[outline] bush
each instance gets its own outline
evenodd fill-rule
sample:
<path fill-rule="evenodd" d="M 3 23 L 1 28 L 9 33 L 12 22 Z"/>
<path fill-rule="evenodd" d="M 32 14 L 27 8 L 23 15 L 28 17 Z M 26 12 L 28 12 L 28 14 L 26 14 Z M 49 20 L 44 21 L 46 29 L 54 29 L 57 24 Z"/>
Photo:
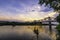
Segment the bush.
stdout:
<path fill-rule="evenodd" d="M 59 22 L 60 24 L 60 13 L 56 18 L 57 22 Z"/>
<path fill-rule="evenodd" d="M 58 30 L 60 30 L 60 24 L 55 28 Z"/>

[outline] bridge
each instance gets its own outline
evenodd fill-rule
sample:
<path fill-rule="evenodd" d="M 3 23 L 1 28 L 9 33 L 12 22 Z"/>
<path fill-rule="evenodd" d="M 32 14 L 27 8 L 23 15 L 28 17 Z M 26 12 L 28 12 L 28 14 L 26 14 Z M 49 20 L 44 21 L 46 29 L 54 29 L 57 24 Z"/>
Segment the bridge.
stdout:
<path fill-rule="evenodd" d="M 44 18 L 41 22 L 42 22 L 42 25 L 48 25 L 49 27 L 50 32 L 52 30 L 52 26 L 57 26 L 59 24 L 56 20 L 56 18 L 46 17 L 48 18 Z"/>
<path fill-rule="evenodd" d="M 45 18 L 41 21 L 43 25 L 50 25 L 57 26 L 59 24 L 56 20 L 56 18 L 46 17 L 48 18 Z"/>

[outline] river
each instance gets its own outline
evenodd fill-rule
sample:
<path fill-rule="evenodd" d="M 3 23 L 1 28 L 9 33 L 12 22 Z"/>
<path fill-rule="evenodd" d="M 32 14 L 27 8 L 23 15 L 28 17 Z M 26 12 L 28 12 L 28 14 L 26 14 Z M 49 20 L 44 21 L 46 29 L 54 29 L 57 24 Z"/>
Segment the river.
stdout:
<path fill-rule="evenodd" d="M 0 26 L 0 40 L 37 40 L 36 38 L 36 34 L 33 32 L 34 28 L 34 27 L 38 27 L 39 31 L 38 40 L 52 40 L 56 40 L 56 32 L 57 34 L 55 27 L 57 26 L 52 26 L 52 31 L 50 33 L 49 28 L 49 26 L 41 26 L 35 25 L 33 26 L 14 26 L 16 27 L 8 26 Z"/>

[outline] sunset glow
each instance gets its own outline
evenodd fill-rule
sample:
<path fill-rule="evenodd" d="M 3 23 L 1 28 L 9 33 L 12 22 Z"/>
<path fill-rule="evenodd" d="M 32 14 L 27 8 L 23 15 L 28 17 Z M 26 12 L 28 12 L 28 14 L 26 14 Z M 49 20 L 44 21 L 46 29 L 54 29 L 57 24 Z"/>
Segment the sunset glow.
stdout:
<path fill-rule="evenodd" d="M 20 0 L 16 1 L 16 0 L 11 1 L 13 0 L 7 1 L 9 0 L 3 1 L 5 0 L 1 1 L 0 2 L 1 6 L 0 4 L 0 20 L 6 20 L 13 21 L 11 20 L 16 21 L 30 21 L 39 20 L 49 16 L 51 17 L 57 14 L 55 13 L 57 12 L 53 12 L 53 10 L 47 7 L 45 7 L 43 6 L 45 5 L 41 6 L 38 4 L 38 0 L 30 0 L 22 1 L 24 0 Z M 25 2 L 27 1 L 28 1 L 29 2 Z M 31 4 L 31 2 L 32 2 L 32 3 Z M 49 11 L 48 12 L 48 10 L 49 10 Z"/>

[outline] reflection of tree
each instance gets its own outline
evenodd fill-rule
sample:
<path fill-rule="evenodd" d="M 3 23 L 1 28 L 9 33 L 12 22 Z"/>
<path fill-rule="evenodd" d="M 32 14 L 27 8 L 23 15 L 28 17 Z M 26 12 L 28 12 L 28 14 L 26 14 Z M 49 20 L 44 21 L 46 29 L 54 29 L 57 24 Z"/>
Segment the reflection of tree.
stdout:
<path fill-rule="evenodd" d="M 58 38 L 55 40 L 60 40 L 60 33 L 58 32 L 56 36 Z"/>
<path fill-rule="evenodd" d="M 45 28 L 43 26 L 35 25 L 36 26 L 28 27 L 28 28 L 32 30 L 35 35 L 33 36 L 32 40 L 34 39 L 38 40 L 40 36 L 38 35 L 41 33 L 45 34 L 43 33 L 45 33 Z M 41 36 L 43 36 L 42 34 Z"/>
<path fill-rule="evenodd" d="M 56 28 L 58 32 L 57 35 L 57 40 L 60 40 L 60 22 L 59 24 Z"/>
<path fill-rule="evenodd" d="M 32 30 L 35 35 L 33 37 L 32 40 L 34 39 L 37 40 L 37 37 L 39 39 L 39 37 L 45 36 L 40 34 L 45 34 L 48 35 L 51 39 L 57 39 L 55 38 L 55 33 L 53 33 L 53 31 L 49 31 L 50 30 L 45 28 L 47 26 L 42 26 L 41 28 L 40 26 L 32 26 L 32 27 L 27 27 Z M 39 35 L 37 36 L 37 35 Z M 38 36 L 40 36 L 38 37 Z M 47 38 L 48 39 L 48 38 Z"/>
<path fill-rule="evenodd" d="M 34 27 L 33 33 L 34 32 L 36 34 L 37 40 L 38 40 L 39 31 L 37 27 Z"/>
<path fill-rule="evenodd" d="M 60 13 L 56 18 L 59 23 L 60 23 Z"/>
<path fill-rule="evenodd" d="M 34 33 L 34 34 L 37 36 L 33 36 L 33 39 L 36 37 L 37 40 L 38 40 L 39 31 L 38 26 L 34 26 L 36 27 L 31 28 Z M 28 28 L 30 28 L 29 26 Z"/>
<path fill-rule="evenodd" d="M 37 40 L 37 37 L 35 36 L 33 36 L 31 40 Z"/>
<path fill-rule="evenodd" d="M 16 25 L 11 26 L 14 28 L 15 26 Z"/>
<path fill-rule="evenodd" d="M 56 28 L 58 32 L 57 36 L 58 34 L 58 36 L 56 40 L 60 40 L 60 14 L 56 17 L 57 21 L 58 23 L 59 21 L 59 24 Z"/>

